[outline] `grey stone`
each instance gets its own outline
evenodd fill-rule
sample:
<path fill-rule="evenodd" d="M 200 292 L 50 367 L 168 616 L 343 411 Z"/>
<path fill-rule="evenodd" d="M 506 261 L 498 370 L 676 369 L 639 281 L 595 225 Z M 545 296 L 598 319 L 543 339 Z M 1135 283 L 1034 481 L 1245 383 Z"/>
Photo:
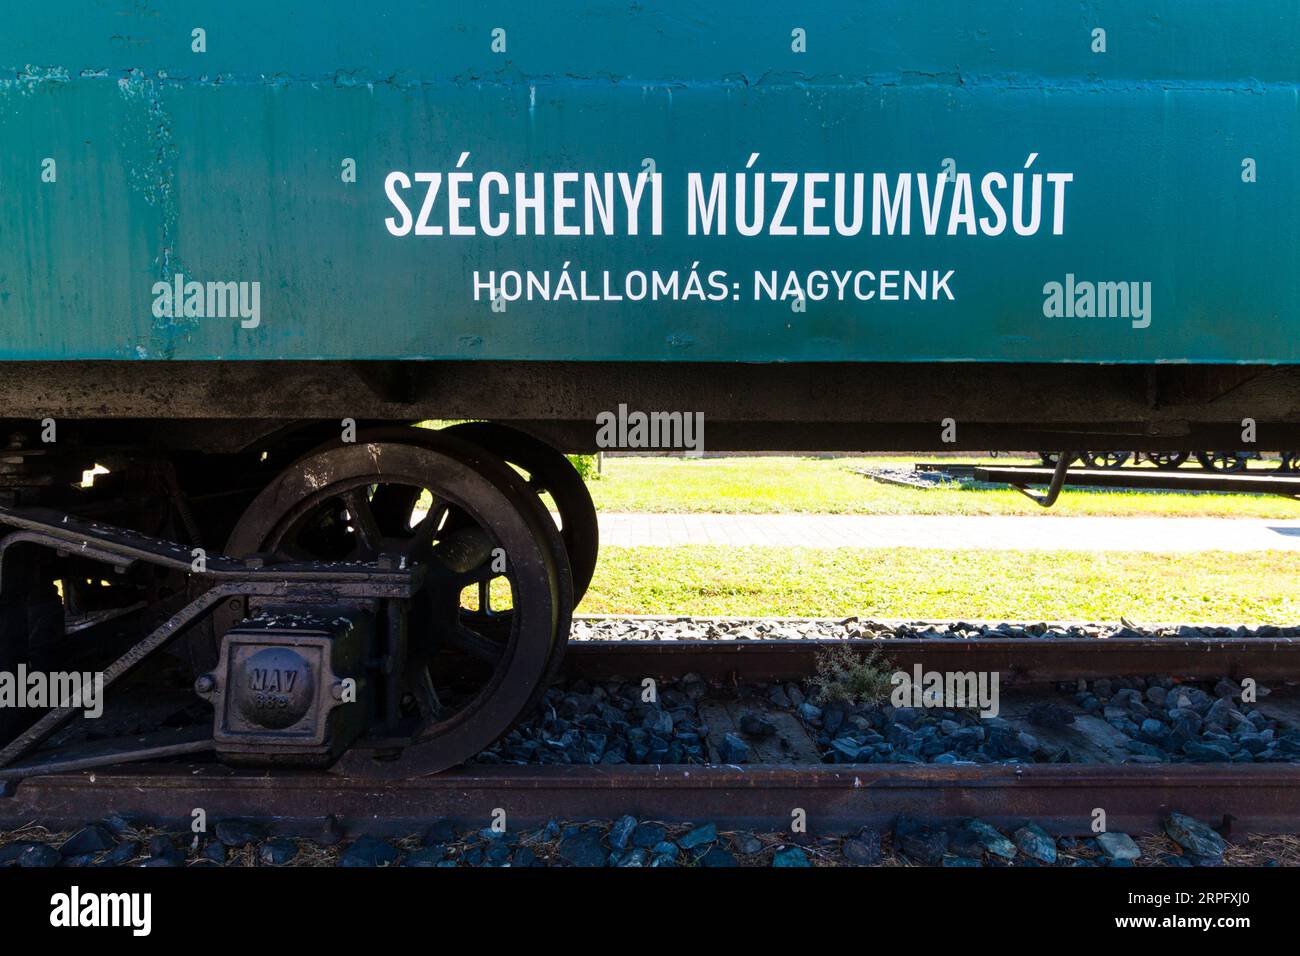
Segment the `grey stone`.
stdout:
<path fill-rule="evenodd" d="M 1098 834 L 1095 838 L 1098 846 L 1108 859 L 1129 861 L 1138 859 L 1141 855 L 1140 849 L 1126 833 L 1118 832 L 1106 832 Z"/>
<path fill-rule="evenodd" d="M 789 846 L 778 851 L 773 855 L 772 867 L 811 867 L 811 863 L 802 847 Z"/>
<path fill-rule="evenodd" d="M 841 851 L 846 861 L 855 866 L 876 866 L 882 861 L 882 855 L 879 834 L 869 830 L 863 830 L 856 837 L 845 839 L 841 846 Z"/>
<path fill-rule="evenodd" d="M 645 867 L 649 855 L 647 849 L 638 847 L 627 851 L 616 864 L 619 867 Z"/>
<path fill-rule="evenodd" d="M 829 734 L 834 734 L 841 728 L 844 723 L 845 715 L 842 709 L 837 708 L 827 708 L 823 713 L 823 729 Z"/>
<path fill-rule="evenodd" d="M 669 841 L 662 841 L 651 848 L 656 858 L 666 858 L 674 860 L 679 856 L 681 851 L 677 845 Z"/>
<path fill-rule="evenodd" d="M 856 741 L 849 737 L 840 737 L 832 741 L 830 747 L 830 753 L 838 763 L 854 763 L 859 761 L 863 750 Z"/>
<path fill-rule="evenodd" d="M 1157 741 L 1168 736 L 1169 730 L 1164 723 L 1157 719 L 1148 717 L 1144 719 L 1140 725 L 1140 729 L 1145 738 L 1153 742 Z"/>
<path fill-rule="evenodd" d="M 644 848 L 654 848 L 665 840 L 667 832 L 665 827 L 656 823 L 640 823 L 631 835 L 631 842 L 633 846 Z"/>
<path fill-rule="evenodd" d="M 601 867 L 605 865 L 608 855 L 602 843 L 600 831 L 593 829 L 579 831 L 579 832 L 562 840 L 559 845 L 558 854 L 560 858 L 571 865 L 579 867 Z"/>
<path fill-rule="evenodd" d="M 1184 754 L 1198 762 L 1227 762 L 1232 757 L 1228 750 L 1222 747 L 1197 741 L 1188 741 L 1183 747 Z"/>
<path fill-rule="evenodd" d="M 170 837 L 160 833 L 149 840 L 148 847 L 150 858 L 167 860 L 173 865 L 178 866 L 183 865 L 186 855 L 177 848 Z"/>
<path fill-rule="evenodd" d="M 134 835 L 136 829 L 135 825 L 131 820 L 120 814 L 114 813 L 104 818 L 103 825 L 109 830 L 117 836 Z"/>
<path fill-rule="evenodd" d="M 116 845 L 111 851 L 104 855 L 96 866 L 121 866 L 131 861 L 139 852 L 140 844 L 132 839 Z M 224 862 L 225 852 L 225 847 L 219 843 L 210 844 L 220 848 L 222 852 L 222 859 L 218 862 Z"/>
<path fill-rule="evenodd" d="M 93 824 L 79 830 L 60 847 L 60 853 L 66 857 L 97 853 L 110 849 L 116 845 L 116 840 L 113 834 L 106 828 L 98 824 Z"/>
<path fill-rule="evenodd" d="M 749 744 L 740 737 L 734 734 L 729 733 L 724 736 L 723 741 L 719 748 L 719 758 L 723 763 L 732 764 L 738 764 L 748 762 L 751 756 L 751 749 Z"/>
<path fill-rule="evenodd" d="M 742 715 L 739 722 L 740 728 L 745 734 L 758 737 L 770 737 L 777 733 L 777 727 L 769 721 L 755 714 L 747 713 Z"/>
<path fill-rule="evenodd" d="M 972 819 L 966 823 L 966 828 L 974 834 L 979 845 L 989 852 L 1005 859 L 1013 859 L 1017 853 L 1016 845 L 990 824 L 978 819 Z"/>
<path fill-rule="evenodd" d="M 789 697 L 780 685 L 775 685 L 769 689 L 767 696 L 768 700 L 775 706 L 782 708 L 789 708 L 793 706 Z"/>
<path fill-rule="evenodd" d="M 703 867 L 710 868 L 736 867 L 737 863 L 733 855 L 728 851 L 715 845 L 698 858 L 698 864 Z"/>
<path fill-rule="evenodd" d="M 708 823 L 693 829 L 681 837 L 677 839 L 677 843 L 682 849 L 689 850 L 707 843 L 711 843 L 717 839 L 717 833 L 716 824 Z"/>
<path fill-rule="evenodd" d="M 1057 849 L 1055 839 L 1036 824 L 1031 822 L 1013 832 L 1013 839 L 1019 850 L 1027 856 L 1047 864 L 1055 864 L 1057 857 Z"/>
<path fill-rule="evenodd" d="M 609 842 L 611 847 L 620 850 L 626 849 L 631 838 L 638 825 L 637 819 L 630 815 L 625 815 L 615 822 L 609 833 Z"/>
<path fill-rule="evenodd" d="M 1197 856 L 1215 859 L 1221 858 L 1226 847 L 1226 843 L 1220 835 L 1208 826 L 1187 815 L 1174 812 L 1164 822 L 1165 832 L 1179 845 Z"/>
<path fill-rule="evenodd" d="M 894 828 L 894 846 L 899 852 L 918 863 L 929 866 L 938 866 L 947 850 L 948 836 L 945 830 L 926 826 L 910 818 L 900 818 Z"/>
<path fill-rule="evenodd" d="M 273 839 L 265 842 L 258 848 L 258 859 L 263 865 L 280 866 L 290 863 L 299 853 L 297 843 L 287 839 Z"/>

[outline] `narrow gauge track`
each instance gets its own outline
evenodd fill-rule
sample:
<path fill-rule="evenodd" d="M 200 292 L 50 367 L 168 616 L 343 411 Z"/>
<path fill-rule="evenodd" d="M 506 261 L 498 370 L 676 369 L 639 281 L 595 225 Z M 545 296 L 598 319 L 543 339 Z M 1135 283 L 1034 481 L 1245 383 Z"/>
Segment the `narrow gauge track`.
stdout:
<path fill-rule="evenodd" d="M 1030 819 L 1063 833 L 1084 833 L 1094 807 L 1105 807 L 1111 829 L 1150 832 L 1172 810 L 1210 821 L 1229 820 L 1239 832 L 1290 832 L 1300 814 L 1300 763 L 1236 764 L 1063 763 L 958 765 L 889 763 L 829 764 L 808 762 L 689 765 L 548 766 L 468 765 L 434 775 L 398 780 L 294 770 L 239 769 L 190 758 L 29 777 L 17 783 L 0 802 L 0 827 L 38 821 L 48 826 L 79 824 L 114 814 L 162 823 L 186 821 L 201 806 L 210 818 L 254 817 L 284 832 L 308 836 L 339 825 L 352 832 L 397 833 L 435 817 L 480 822 L 505 807 L 513 824 L 526 825 L 552 819 L 606 819 L 627 813 L 665 821 L 708 820 L 739 826 L 787 827 L 794 807 L 806 811 L 811 828 L 826 831 L 861 825 L 886 826 L 900 815 L 936 818 L 976 817 L 1001 824 Z M 776 682 L 809 677 L 822 646 L 885 644 L 891 663 L 901 669 L 1001 671 L 1018 685 L 1103 676 L 1159 673 L 1194 679 L 1250 676 L 1262 682 L 1300 673 L 1300 640 L 1258 637 L 1223 639 L 881 639 L 877 641 L 574 641 L 564 664 L 566 676 L 595 681 L 628 675 L 674 678 L 691 673 L 726 682 Z"/>
<path fill-rule="evenodd" d="M 338 825 L 353 833 L 407 833 L 439 817 L 485 825 L 497 808 L 506 808 L 513 828 L 560 820 L 613 819 L 624 814 L 664 821 L 708 820 L 721 825 L 787 829 L 794 809 L 804 809 L 813 833 L 864 826 L 887 827 L 901 814 L 926 819 L 975 817 L 1003 826 L 1031 819 L 1053 832 L 1086 834 L 1094 807 L 1105 807 L 1109 828 L 1132 833 L 1155 832 L 1170 810 L 1215 822 L 1230 816 L 1234 830 L 1253 833 L 1293 832 L 1300 809 L 1300 765 L 1218 765 L 1126 766 L 1057 765 L 957 767 L 936 765 L 772 766 L 463 767 L 425 778 L 386 782 L 289 772 L 241 771 L 217 765 L 140 767 L 27 779 L 0 807 L 0 826 L 11 828 L 36 820 L 48 827 L 73 826 L 113 815 L 189 826 L 194 808 L 203 808 L 209 820 L 252 817 L 283 833 L 310 836 Z"/>
<path fill-rule="evenodd" d="M 999 671 L 1005 680 L 1057 681 L 1139 674 L 1172 674 L 1191 679 L 1252 677 L 1257 680 L 1280 680 L 1300 676 L 1300 638 L 1128 638 L 1084 639 L 1058 638 L 883 638 L 875 640 L 716 640 L 660 642 L 648 641 L 570 641 L 563 670 L 570 676 L 592 679 L 637 676 L 671 678 L 693 673 L 709 678 L 751 681 L 780 681 L 806 678 L 814 670 L 818 654 L 828 648 L 845 646 L 862 650 L 881 647 L 895 668 L 909 670 L 919 663 L 926 671 Z"/>

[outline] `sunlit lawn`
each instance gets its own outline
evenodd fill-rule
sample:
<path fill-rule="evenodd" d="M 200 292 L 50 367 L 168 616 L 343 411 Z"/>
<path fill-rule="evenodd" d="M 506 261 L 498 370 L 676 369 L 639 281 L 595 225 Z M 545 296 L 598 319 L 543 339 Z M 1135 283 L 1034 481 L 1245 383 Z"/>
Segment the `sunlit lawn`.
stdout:
<path fill-rule="evenodd" d="M 605 548 L 581 613 L 717 615 L 864 616 L 899 618 L 1117 621 L 1122 616 L 1134 622 L 1300 623 L 1300 554 L 1291 552 L 1142 554 L 1067 552 L 952 551 L 921 549 L 835 549 L 695 546 L 664 548 Z"/>

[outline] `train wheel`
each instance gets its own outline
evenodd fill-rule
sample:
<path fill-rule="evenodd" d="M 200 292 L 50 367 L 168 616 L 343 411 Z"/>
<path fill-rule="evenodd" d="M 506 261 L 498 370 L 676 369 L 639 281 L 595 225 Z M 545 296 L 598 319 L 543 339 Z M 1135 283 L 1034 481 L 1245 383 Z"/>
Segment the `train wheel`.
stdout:
<path fill-rule="evenodd" d="M 1061 454 L 1060 452 L 1050 452 L 1040 451 L 1038 454 L 1044 467 L 1055 468 L 1059 462 Z"/>
<path fill-rule="evenodd" d="M 387 442 L 360 442 L 313 453 L 293 464 L 259 495 L 236 526 L 226 550 L 234 556 L 268 551 L 295 560 L 372 560 L 380 554 L 398 554 L 427 567 L 426 585 L 411 605 L 407 674 L 417 725 L 395 759 L 375 759 L 381 752 L 357 746 L 342 757 L 337 768 L 347 773 L 389 777 L 433 773 L 464 762 L 500 737 L 534 704 L 545 688 L 558 647 L 567 637 L 572 600 L 568 571 L 556 563 L 552 529 L 536 516 L 537 501 L 509 467 L 472 445 L 433 435 L 437 448 Z M 493 614 L 467 594 L 508 594 L 509 613 Z M 461 564 L 448 558 L 459 553 Z"/>
<path fill-rule="evenodd" d="M 597 515 L 585 482 L 569 460 L 550 445 L 522 431 L 490 422 L 465 422 L 441 430 L 472 442 L 526 472 L 529 487 L 538 495 L 550 493 L 560 519 L 559 528 L 572 567 L 575 604 L 580 602 L 590 583 L 597 562 L 599 543 Z"/>
<path fill-rule="evenodd" d="M 1189 452 L 1145 452 L 1145 456 L 1159 470 L 1173 470 L 1178 468 L 1186 462 L 1189 456 Z"/>
<path fill-rule="evenodd" d="M 1131 457 L 1131 453 L 1127 451 L 1084 451 L 1082 455 L 1083 463 L 1090 468 L 1096 468 L 1113 469 L 1122 467 Z"/>
<path fill-rule="evenodd" d="M 1209 451 L 1207 452 L 1197 452 L 1195 456 L 1203 469 L 1213 471 L 1219 471 L 1232 473 L 1244 471 L 1250 454 L 1244 452 L 1230 451 Z"/>
<path fill-rule="evenodd" d="M 399 425 L 381 425 L 363 429 L 356 438 L 357 443 L 390 442 L 428 448 L 458 457 L 475 465 L 486 462 L 498 479 L 507 483 L 526 505 L 525 509 L 551 548 L 553 559 L 561 577 L 560 588 L 566 599 L 565 611 L 557 624 L 557 639 L 547 683 L 558 675 L 567 642 L 573 609 L 590 580 L 590 569 L 579 592 L 567 543 L 544 504 L 535 486 L 509 466 L 513 464 L 528 470 L 520 461 L 527 460 L 535 468 L 547 467 L 548 474 L 561 472 L 559 466 L 547 462 L 545 452 L 561 460 L 564 466 L 572 470 L 567 458 L 535 439 L 530 439 L 544 451 L 533 449 L 505 458 L 484 444 L 453 433 L 451 428 L 439 430 Z M 575 500 L 581 494 L 590 510 L 591 570 L 595 562 L 596 535 L 595 512 L 580 476 L 573 475 L 581 487 L 575 491 L 557 478 L 552 480 L 554 487 L 560 487 L 570 514 L 576 515 L 569 524 L 578 536 L 583 512 Z M 395 516 L 409 515 L 414 503 L 411 492 L 383 487 L 371 502 L 378 512 Z M 510 610 L 494 610 L 490 607 L 491 591 L 483 588 L 479 595 L 479 609 L 474 612 L 466 611 L 464 616 L 475 616 L 475 620 L 466 622 L 474 626 L 490 615 L 493 627 L 502 628 Z M 498 431 L 497 441 L 514 434 L 532 438 L 505 426 L 491 426 Z M 336 440 L 315 449 L 319 451 L 345 446 Z"/>

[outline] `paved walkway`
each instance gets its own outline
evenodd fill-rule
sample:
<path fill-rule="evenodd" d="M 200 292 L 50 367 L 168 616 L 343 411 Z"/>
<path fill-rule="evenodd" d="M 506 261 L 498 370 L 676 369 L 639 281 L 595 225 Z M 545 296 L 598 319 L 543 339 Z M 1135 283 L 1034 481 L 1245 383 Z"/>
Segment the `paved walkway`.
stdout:
<path fill-rule="evenodd" d="M 1180 552 L 1204 550 L 1246 551 L 1269 550 L 1300 550 L 1300 519 L 1267 519 L 1010 516 L 906 516 L 759 514 L 655 514 L 601 513 L 599 519 L 601 546 L 752 545 L 876 548 L 914 547 L 921 548 Z"/>

